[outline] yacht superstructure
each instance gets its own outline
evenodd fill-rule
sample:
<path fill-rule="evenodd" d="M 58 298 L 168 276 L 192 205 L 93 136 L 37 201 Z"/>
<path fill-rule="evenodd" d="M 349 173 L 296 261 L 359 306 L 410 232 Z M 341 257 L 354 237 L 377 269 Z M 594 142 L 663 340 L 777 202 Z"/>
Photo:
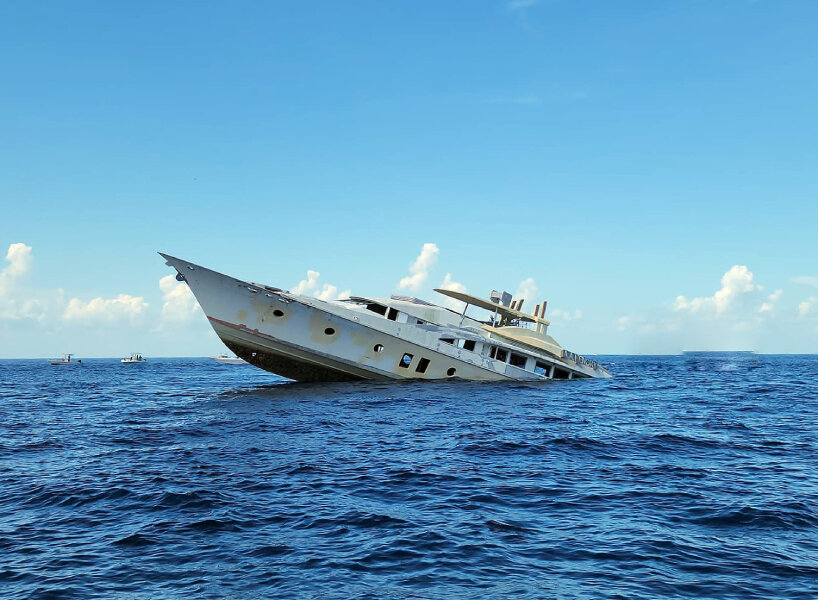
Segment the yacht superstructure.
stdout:
<path fill-rule="evenodd" d="M 450 290 L 435 290 L 464 304 L 461 312 L 411 297 L 393 295 L 387 299 L 354 296 L 346 300 L 326 301 L 247 281 L 240 280 L 172 256 L 160 253 L 177 272 L 177 280 L 187 282 L 218 336 L 232 352 L 253 365 L 297 381 L 391 380 L 396 379 L 537 380 L 611 376 L 606 369 L 592 360 L 564 350 L 547 332 L 549 323 L 545 316 L 545 303 L 536 307 L 533 315 L 521 312 L 523 300 L 513 301 L 508 294 L 493 293 L 489 300 Z M 482 321 L 466 315 L 469 306 L 485 310 L 490 318 Z"/>

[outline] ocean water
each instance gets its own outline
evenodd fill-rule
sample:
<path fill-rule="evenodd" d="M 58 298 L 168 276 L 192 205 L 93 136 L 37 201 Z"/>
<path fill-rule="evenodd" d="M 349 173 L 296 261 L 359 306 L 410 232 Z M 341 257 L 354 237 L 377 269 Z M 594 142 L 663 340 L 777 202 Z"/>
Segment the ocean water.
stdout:
<path fill-rule="evenodd" d="M 602 357 L 616 378 L 539 384 L 439 383 L 292 384 L 249 366 L 221 366 L 207 359 L 159 359 L 131 366 L 111 360 L 88 360 L 79 368 L 52 367 L 44 361 L 0 361 L 0 597 L 5 598 L 535 598 L 818 598 L 818 356 L 757 356 L 738 353 L 655 357 Z"/>

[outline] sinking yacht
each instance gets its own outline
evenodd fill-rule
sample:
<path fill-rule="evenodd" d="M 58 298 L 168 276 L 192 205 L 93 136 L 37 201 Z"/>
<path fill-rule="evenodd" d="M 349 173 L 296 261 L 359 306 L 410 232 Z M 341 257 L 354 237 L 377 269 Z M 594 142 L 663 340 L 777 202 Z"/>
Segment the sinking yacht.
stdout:
<path fill-rule="evenodd" d="M 411 297 L 393 295 L 388 299 L 354 296 L 346 300 L 326 301 L 247 281 L 240 280 L 175 257 L 160 253 L 177 272 L 176 279 L 187 283 L 218 336 L 232 352 L 253 365 L 291 379 L 302 381 L 390 380 L 402 379 L 537 380 L 611 377 L 610 373 L 595 361 L 565 350 L 547 333 L 549 322 L 545 317 L 546 302 L 536 306 L 533 314 L 522 313 L 523 300 L 513 301 L 509 294 L 493 292 L 490 300 L 455 291 L 442 289 L 434 290 L 465 305 L 460 312 Z M 466 315 L 469 306 L 485 310 L 487 318 L 481 321 Z"/>

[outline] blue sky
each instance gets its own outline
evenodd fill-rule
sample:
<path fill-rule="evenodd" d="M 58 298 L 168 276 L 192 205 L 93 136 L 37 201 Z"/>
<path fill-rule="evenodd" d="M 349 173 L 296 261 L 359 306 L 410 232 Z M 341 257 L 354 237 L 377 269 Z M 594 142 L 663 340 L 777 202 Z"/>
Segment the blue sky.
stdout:
<path fill-rule="evenodd" d="M 325 284 L 366 296 L 409 292 L 428 299 L 445 279 L 483 296 L 496 287 L 516 291 L 525 280 L 529 301 L 548 298 L 554 336 L 567 347 L 586 353 L 676 352 L 685 349 L 753 349 L 763 352 L 818 352 L 818 174 L 818 39 L 814 34 L 818 4 L 806 1 L 516 1 L 471 2 L 140 2 L 21 2 L 0 4 L 0 208 L 0 292 L 0 357 L 51 356 L 70 350 L 86 356 L 114 356 L 137 350 L 149 355 L 206 355 L 222 350 L 204 319 L 168 281 L 160 250 L 248 279 L 293 289 L 313 270 L 321 275 L 307 293 L 322 293 Z M 397 288 L 425 244 L 435 244 L 416 289 Z"/>

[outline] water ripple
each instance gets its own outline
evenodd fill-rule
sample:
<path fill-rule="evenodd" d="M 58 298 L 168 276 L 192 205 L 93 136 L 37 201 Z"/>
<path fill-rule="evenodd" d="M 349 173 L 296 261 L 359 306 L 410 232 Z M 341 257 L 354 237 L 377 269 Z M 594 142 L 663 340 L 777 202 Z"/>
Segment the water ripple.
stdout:
<path fill-rule="evenodd" d="M 702 353 L 676 357 L 606 357 L 615 378 L 542 384 L 416 383 L 293 384 L 249 367 L 226 367 L 204 360 L 154 360 L 134 370 L 113 361 L 89 360 L 73 371 L 54 369 L 42 361 L 0 361 L 0 588 L 3 598 L 203 597 L 350 598 L 805 598 L 818 598 L 818 430 L 818 357 L 780 357 Z"/>

